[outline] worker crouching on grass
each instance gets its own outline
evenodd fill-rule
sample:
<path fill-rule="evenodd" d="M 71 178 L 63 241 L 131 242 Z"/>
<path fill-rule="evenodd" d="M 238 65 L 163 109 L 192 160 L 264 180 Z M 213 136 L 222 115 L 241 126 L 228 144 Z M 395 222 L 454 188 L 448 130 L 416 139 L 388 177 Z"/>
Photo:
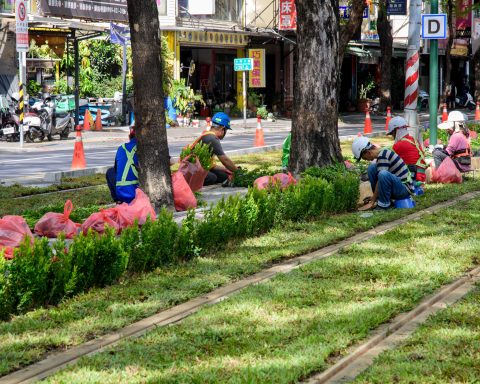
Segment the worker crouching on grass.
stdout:
<path fill-rule="evenodd" d="M 394 151 L 384 148 L 379 148 L 370 143 L 368 138 L 364 137 L 357 137 L 352 144 L 352 151 L 354 156 L 357 161 L 364 159 L 372 162 L 368 168 L 368 175 L 373 193 L 371 201 L 359 210 L 366 210 L 370 209 L 381 210 L 385 210 L 391 208 L 392 204 L 392 200 L 402 200 L 407 198 L 414 194 L 414 187 L 410 173 L 404 161 Z"/>
<path fill-rule="evenodd" d="M 424 184 L 426 180 L 426 174 L 427 164 L 425 160 L 425 154 L 423 149 L 416 139 L 409 135 L 407 122 L 404 118 L 397 116 L 390 121 L 388 127 L 388 135 L 392 135 L 395 139 L 395 143 L 392 148 L 394 152 L 400 156 L 407 166 L 412 175 L 415 185 L 420 186 Z"/>
<path fill-rule="evenodd" d="M 116 154 L 114 167 L 107 170 L 106 175 L 107 182 L 113 201 L 120 203 L 124 202 L 129 203 L 135 198 L 137 188 L 139 183 L 138 178 L 138 158 L 136 153 L 137 149 L 137 143 L 135 135 L 135 126 L 130 127 L 129 142 L 124 144 L 119 147 Z"/>
<path fill-rule="evenodd" d="M 222 112 L 218 112 L 212 118 L 212 126 L 210 131 L 205 132 L 196 140 L 191 145 L 191 149 L 200 142 L 209 146 L 212 150 L 213 156 L 215 154 L 225 168 L 214 165 L 209 171 L 204 183 L 205 186 L 216 184 L 221 184 L 227 181 L 229 177 L 229 174 L 234 173 L 238 168 L 228 156 L 224 153 L 221 143 L 227 132 L 227 130 L 231 130 L 230 123 L 230 119 L 228 115 Z"/>

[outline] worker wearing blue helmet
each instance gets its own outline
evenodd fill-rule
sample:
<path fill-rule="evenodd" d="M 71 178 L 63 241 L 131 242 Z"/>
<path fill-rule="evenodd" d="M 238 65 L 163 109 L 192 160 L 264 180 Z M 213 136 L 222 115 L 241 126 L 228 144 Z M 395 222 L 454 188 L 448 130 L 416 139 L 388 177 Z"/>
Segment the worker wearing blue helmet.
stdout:
<path fill-rule="evenodd" d="M 195 146 L 199 141 L 211 147 L 213 155 L 217 156 L 217 157 L 224 167 L 214 166 L 210 169 L 208 174 L 204 182 L 204 185 L 210 185 L 222 183 L 228 179 L 229 173 L 233 173 L 238 169 L 230 158 L 224 153 L 221 143 L 226 134 L 227 130 L 231 130 L 230 123 L 230 119 L 228 115 L 222 112 L 216 114 L 211 118 L 212 124 L 210 131 L 205 132 L 191 145 Z"/>

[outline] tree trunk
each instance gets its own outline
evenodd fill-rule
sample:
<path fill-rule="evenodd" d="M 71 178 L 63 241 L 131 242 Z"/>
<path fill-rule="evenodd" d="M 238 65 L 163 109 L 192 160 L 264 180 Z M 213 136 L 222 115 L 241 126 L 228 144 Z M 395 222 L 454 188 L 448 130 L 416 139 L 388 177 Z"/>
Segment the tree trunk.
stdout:
<path fill-rule="evenodd" d="M 289 166 L 290 170 L 297 174 L 312 166 L 327 166 L 342 160 L 338 131 L 338 95 L 340 67 L 339 56 L 339 23 L 338 0 L 298 0 L 297 5 L 297 58 L 295 66 L 294 101 L 294 108 L 292 124 L 292 142 Z"/>
<path fill-rule="evenodd" d="M 365 0 L 353 0 L 348 4 L 351 4 L 351 9 L 350 13 L 349 18 L 346 23 L 340 26 L 339 49 L 339 62 L 342 63 L 345 52 L 349 42 L 361 26 L 363 19 L 363 13 L 367 5 Z"/>
<path fill-rule="evenodd" d="M 474 62 L 474 73 L 475 79 L 474 88 L 474 92 L 473 96 L 475 101 L 480 101 L 480 48 L 475 54 L 473 58 Z"/>
<path fill-rule="evenodd" d="M 134 89 L 135 103 L 135 119 L 137 143 L 137 153 L 139 161 L 139 179 L 141 188 L 146 192 L 157 210 L 162 206 L 173 207 L 173 202 L 169 155 L 164 109 L 164 101 L 162 85 L 161 44 L 157 5 L 155 0 L 128 0 L 128 9 L 131 34 Z"/>
<path fill-rule="evenodd" d="M 388 19 L 386 7 L 386 0 L 381 0 L 379 3 L 379 7 L 377 25 L 377 29 L 379 34 L 381 55 L 380 66 L 381 73 L 380 90 L 380 106 L 379 110 L 385 111 L 387 106 L 391 106 L 391 85 L 392 81 L 391 76 L 391 68 L 393 45 L 393 41 L 392 28 L 389 20 Z"/>
<path fill-rule="evenodd" d="M 442 92 L 442 98 L 443 102 L 446 102 L 446 86 L 451 83 L 451 49 L 452 49 L 455 36 L 455 31 L 453 21 L 454 8 L 454 4 L 453 0 L 447 0 L 447 14 L 448 36 L 445 57 L 446 64 L 445 65 L 445 79 L 444 86 Z M 441 103 L 439 103 L 439 108 L 441 108 Z"/>

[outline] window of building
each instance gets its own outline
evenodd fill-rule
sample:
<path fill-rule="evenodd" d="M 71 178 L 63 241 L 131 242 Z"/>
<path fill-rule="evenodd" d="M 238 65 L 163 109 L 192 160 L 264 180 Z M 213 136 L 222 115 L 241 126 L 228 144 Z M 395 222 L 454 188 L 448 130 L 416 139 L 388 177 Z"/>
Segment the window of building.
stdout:
<path fill-rule="evenodd" d="M 160 16 L 164 16 L 167 15 L 167 1 L 169 0 L 157 0 L 158 12 Z"/>
<path fill-rule="evenodd" d="M 241 21 L 242 4 L 242 0 L 215 0 L 215 15 L 190 15 L 188 11 L 189 9 L 189 1 L 193 2 L 193 1 L 197 2 L 202 0 L 178 0 L 178 12 L 180 17 L 191 17 L 203 19 L 208 19 L 208 18 L 220 20 L 224 21 L 239 22 Z"/>

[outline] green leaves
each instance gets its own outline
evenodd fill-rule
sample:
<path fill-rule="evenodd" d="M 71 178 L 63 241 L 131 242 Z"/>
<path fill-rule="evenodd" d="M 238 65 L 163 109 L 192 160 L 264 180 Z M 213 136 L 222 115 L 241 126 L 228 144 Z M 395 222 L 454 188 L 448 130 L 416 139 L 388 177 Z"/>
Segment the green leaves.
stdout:
<path fill-rule="evenodd" d="M 200 162 L 200 163 L 205 170 L 210 170 L 213 165 L 213 156 L 212 149 L 209 145 L 202 143 L 204 142 L 200 142 L 194 146 L 193 149 L 189 146 L 184 147 L 180 155 L 180 159 L 182 160 L 189 156 L 192 156 L 188 159 L 191 163 L 195 163 L 197 156 Z"/>

